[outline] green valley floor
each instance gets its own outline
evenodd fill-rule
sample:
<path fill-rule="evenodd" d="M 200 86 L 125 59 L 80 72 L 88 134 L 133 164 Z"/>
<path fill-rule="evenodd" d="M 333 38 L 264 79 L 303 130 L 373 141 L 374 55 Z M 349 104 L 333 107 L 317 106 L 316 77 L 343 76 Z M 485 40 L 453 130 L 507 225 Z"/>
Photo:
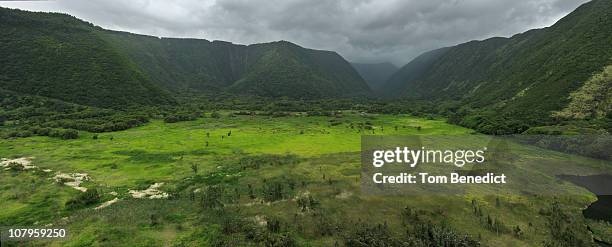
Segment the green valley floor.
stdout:
<path fill-rule="evenodd" d="M 548 196 L 523 194 L 504 191 L 494 194 L 480 194 L 425 196 L 377 196 L 360 193 L 361 166 L 360 153 L 362 135 L 453 135 L 480 136 L 472 130 L 448 124 L 442 119 L 425 119 L 404 115 L 375 115 L 346 112 L 332 117 L 295 115 L 282 117 L 251 115 L 235 115 L 228 111 L 219 118 L 206 117 L 191 121 L 172 123 L 154 121 L 142 126 L 122 131 L 96 134 L 84 132 L 75 140 L 39 137 L 0 140 L 0 158 L 26 160 L 35 169 L 9 168 L 0 171 L 0 226 L 63 227 L 68 229 L 69 237 L 60 241 L 9 242 L 8 246 L 191 246 L 350 246 L 365 235 L 374 240 L 431 243 L 432 239 L 424 239 L 423 229 L 434 235 L 439 234 L 480 241 L 483 246 L 542 246 L 544 242 L 554 246 L 559 240 L 553 229 L 562 229 L 579 243 L 590 244 L 591 234 L 595 233 L 597 238 L 610 241 L 612 233 L 609 223 L 585 220 L 580 211 L 597 198 L 585 189 L 557 179 L 557 173 L 612 171 L 611 164 L 576 156 L 585 167 L 569 168 L 552 166 L 543 170 L 531 170 L 523 166 L 528 176 L 535 175 L 564 185 L 571 194 Z M 523 146 L 517 148 L 524 158 L 519 164 L 555 162 L 570 155 Z"/>

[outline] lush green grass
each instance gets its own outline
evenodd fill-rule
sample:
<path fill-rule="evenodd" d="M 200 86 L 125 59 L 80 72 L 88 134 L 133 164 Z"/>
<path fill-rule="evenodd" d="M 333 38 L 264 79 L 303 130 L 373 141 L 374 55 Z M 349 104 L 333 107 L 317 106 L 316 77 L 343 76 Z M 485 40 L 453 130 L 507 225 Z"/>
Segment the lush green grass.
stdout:
<path fill-rule="evenodd" d="M 80 139 L 68 140 L 40 137 L 0 140 L 0 158 L 33 157 L 33 164 L 43 169 L 66 172 L 84 172 L 90 174 L 94 181 L 84 184 L 89 188 L 98 187 L 104 201 L 115 198 L 107 193 L 115 190 L 122 201 L 106 209 L 67 210 L 63 204 L 81 192 L 55 184 L 49 178 L 53 176 L 42 172 L 0 172 L 1 223 L 11 225 L 52 224 L 69 227 L 72 236 L 68 242 L 55 242 L 51 245 L 86 246 L 147 246 L 181 244 L 189 246 L 208 245 L 229 240 L 223 237 L 228 220 L 233 215 L 250 223 L 268 217 L 277 217 L 282 223 L 281 232 L 290 232 L 298 243 L 316 246 L 329 246 L 342 241 L 358 222 L 387 223 L 394 234 L 401 235 L 405 231 L 399 219 L 400 212 L 407 206 L 422 211 L 422 217 L 435 224 L 450 226 L 459 233 L 468 234 L 488 245 L 511 246 L 537 245 L 551 239 L 546 218 L 540 211 L 549 207 L 552 201 L 560 201 L 569 214 L 579 217 L 581 208 L 595 198 L 585 190 L 571 185 L 565 185 L 576 196 L 529 196 L 509 191 L 462 195 L 409 197 L 405 196 L 373 196 L 360 193 L 360 137 L 365 134 L 388 135 L 471 135 L 471 130 L 447 124 L 442 120 L 427 120 L 408 116 L 374 115 L 362 116 L 355 113 L 345 113 L 343 117 L 316 117 L 294 116 L 274 118 L 265 116 L 228 116 L 226 111 L 220 119 L 207 117 L 188 122 L 168 123 L 157 121 L 129 130 L 100 134 L 95 141 L 90 133 L 81 133 Z M 528 147 L 517 146 L 516 151 L 521 154 L 520 171 L 531 176 L 535 174 L 551 181 L 558 172 L 579 173 L 610 169 L 596 161 Z M 476 201 L 486 214 L 502 221 L 509 227 L 520 226 L 524 233 L 520 238 L 509 233 L 499 234 L 486 229 L 472 211 L 472 200 Z M 143 189 L 156 182 L 166 182 L 162 189 L 174 195 L 172 200 L 129 200 L 128 189 Z M 223 210 L 202 207 L 203 192 L 191 193 L 197 189 L 204 191 L 211 186 L 224 186 Z M 284 184 L 282 197 L 272 201 L 265 201 L 266 185 L 276 182 Z M 530 162 L 543 164 L 569 158 L 578 159 L 585 166 L 581 168 L 573 168 L 567 165 L 529 167 Z M 301 212 L 296 198 L 310 194 L 320 205 L 315 209 Z M 230 233 L 242 244 L 247 243 L 243 230 Z M 372 130 L 358 130 L 357 123 L 371 123 Z M 249 225 L 236 219 L 231 225 Z M 256 198 L 248 197 L 250 185 Z M 198 164 L 197 175 L 192 169 L 192 164 Z"/>
<path fill-rule="evenodd" d="M 62 140 L 54 138 L 36 137 L 11 140 L 2 140 L 0 144 L 4 147 L 0 152 L 1 157 L 14 157 L 35 156 L 35 161 L 42 167 L 62 171 L 82 171 L 90 173 L 99 183 L 115 186 L 133 184 L 135 180 L 143 179 L 142 173 L 146 172 L 146 179 L 157 180 L 169 180 L 181 178 L 190 173 L 190 163 L 210 164 L 202 170 L 215 167 L 210 161 L 212 154 L 228 155 L 234 153 L 271 153 L 278 154 L 291 153 L 307 157 L 315 157 L 320 155 L 344 152 L 358 152 L 360 148 L 360 135 L 373 133 L 349 128 L 346 123 L 371 122 L 375 127 L 374 133 L 407 135 L 416 134 L 464 134 L 472 131 L 447 124 L 442 120 L 425 120 L 406 117 L 385 116 L 372 119 L 355 116 L 337 119 L 345 124 L 330 127 L 330 120 L 337 120 L 329 117 L 284 117 L 278 118 L 239 116 L 218 119 L 206 118 L 194 121 L 169 124 L 159 121 L 126 131 L 98 134 L 98 140 L 92 140 L 92 134 L 81 132 L 82 137 L 76 140 Z M 380 130 L 380 126 L 386 127 L 385 131 Z M 392 126 L 399 126 L 396 132 Z M 416 126 L 421 126 L 421 130 L 417 130 Z M 226 136 L 231 131 L 231 137 Z M 119 168 L 113 169 L 113 164 Z"/>

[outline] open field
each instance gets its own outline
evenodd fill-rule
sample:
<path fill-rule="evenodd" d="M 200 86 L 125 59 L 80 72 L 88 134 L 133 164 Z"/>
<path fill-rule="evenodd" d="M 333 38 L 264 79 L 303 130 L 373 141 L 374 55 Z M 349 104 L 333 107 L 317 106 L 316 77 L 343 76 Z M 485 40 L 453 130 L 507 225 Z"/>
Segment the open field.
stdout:
<path fill-rule="evenodd" d="M 443 120 L 431 120 L 402 115 L 363 115 L 347 112 L 337 117 L 318 117 L 294 116 L 278 117 L 242 115 L 234 116 L 225 111 L 220 118 L 205 117 L 192 121 L 173 123 L 157 121 L 129 130 L 99 134 L 81 132 L 80 138 L 73 140 L 40 137 L 0 140 L 0 158 L 29 157 L 37 169 L 21 171 L 5 170 L 0 172 L 0 225 L 31 226 L 66 226 L 71 237 L 63 242 L 34 242 L 33 245 L 70 246 L 160 246 L 239 245 L 263 243 L 272 246 L 286 246 L 290 243 L 309 246 L 342 246 L 363 228 L 373 227 L 379 224 L 395 237 L 401 237 L 406 231 L 423 222 L 452 229 L 455 233 L 479 240 L 486 246 L 538 246 L 554 237 L 550 233 L 551 209 L 556 202 L 573 226 L 582 229 L 586 222 L 579 211 L 595 199 L 594 195 L 582 188 L 556 180 L 553 176 L 561 171 L 580 174 L 611 170 L 609 164 L 586 158 L 576 157 L 584 167 L 551 166 L 548 170 L 528 170 L 528 166 L 523 166 L 526 176 L 536 175 L 563 184 L 571 192 L 566 196 L 540 196 L 500 191 L 496 194 L 441 196 L 369 196 L 360 193 L 360 135 L 472 135 L 472 130 L 448 124 Z M 66 204 L 84 193 L 53 181 L 56 173 L 86 173 L 91 179 L 82 183 L 89 191 L 96 190 L 101 197 L 92 203 Z M 570 157 L 565 154 L 528 147 L 517 147 L 525 165 L 535 161 L 545 164 Z M 167 194 L 169 198 L 153 199 L 133 199 L 133 191 L 144 191 L 159 182 L 159 195 Z M 487 225 L 487 216 L 504 226 L 493 229 Z M 93 209 L 114 198 L 120 199 L 115 203 L 102 209 Z M 576 232 L 576 238 L 582 238 L 586 232 Z M 475 208 L 484 213 L 476 215 Z"/>

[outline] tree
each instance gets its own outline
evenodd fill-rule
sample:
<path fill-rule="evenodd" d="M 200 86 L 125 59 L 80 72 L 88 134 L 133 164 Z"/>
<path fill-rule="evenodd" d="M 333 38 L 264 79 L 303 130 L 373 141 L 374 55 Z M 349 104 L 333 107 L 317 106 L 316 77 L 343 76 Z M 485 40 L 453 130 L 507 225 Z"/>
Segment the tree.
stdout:
<path fill-rule="evenodd" d="M 60 132 L 60 137 L 63 139 L 77 139 L 79 135 L 78 136 L 78 131 L 72 129 L 68 129 Z"/>
<path fill-rule="evenodd" d="M 191 166 L 191 168 L 194 174 L 197 174 L 198 172 L 198 164 L 194 163 L 192 163 Z"/>
<path fill-rule="evenodd" d="M 155 226 L 159 224 L 159 217 L 156 213 L 152 213 L 151 215 L 150 213 L 150 224 L 151 226 Z"/>
<path fill-rule="evenodd" d="M 255 199 L 256 197 L 254 193 L 253 188 L 251 184 L 248 184 L 248 192 L 249 196 L 251 199 Z"/>
<path fill-rule="evenodd" d="M 203 196 L 202 200 L 202 204 L 204 208 L 211 209 L 222 208 L 223 204 L 222 199 L 224 191 L 223 187 L 219 186 L 208 186 Z"/>

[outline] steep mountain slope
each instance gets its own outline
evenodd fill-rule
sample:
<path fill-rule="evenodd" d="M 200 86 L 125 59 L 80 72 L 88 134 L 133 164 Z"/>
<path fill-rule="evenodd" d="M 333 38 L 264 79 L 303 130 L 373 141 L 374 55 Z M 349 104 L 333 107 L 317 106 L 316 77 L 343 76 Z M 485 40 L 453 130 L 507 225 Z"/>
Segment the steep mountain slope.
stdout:
<path fill-rule="evenodd" d="M 227 42 L 196 39 L 163 38 L 106 30 L 64 14 L 38 13 L 0 8 L 0 64 L 0 88 L 17 92 L 39 95 L 91 106 L 120 108 L 129 105 L 156 105 L 174 102 L 169 92 L 177 94 L 187 91 L 199 93 L 225 92 L 275 97 L 317 98 L 368 94 L 370 90 L 365 82 L 345 59 L 334 52 L 307 49 L 285 41 L 251 45 L 238 45 Z"/>
<path fill-rule="evenodd" d="M 415 98 L 442 100 L 459 100 L 464 107 L 458 112 L 461 122 L 465 125 L 495 133 L 511 133 L 520 132 L 533 125 L 544 124 L 552 121 L 551 112 L 561 110 L 568 102 L 568 96 L 596 73 L 602 72 L 604 67 L 612 63 L 612 0 L 595 0 L 581 6 L 552 26 L 544 29 L 533 30 L 507 38 L 494 38 L 482 41 L 475 41 L 448 48 L 444 54 L 435 59 L 426 68 L 411 72 L 413 66 L 409 64 L 401 69 L 389 82 L 388 88 L 395 88 L 391 85 L 401 85 L 402 95 Z M 485 128 L 481 125 L 490 125 Z"/>
<path fill-rule="evenodd" d="M 163 38 L 120 32 L 104 30 L 101 36 L 132 59 L 137 65 L 159 84 L 172 90 L 185 90 L 218 91 L 230 85 L 244 74 L 247 60 L 243 58 L 247 55 L 246 46 L 232 44 L 227 42 L 217 41 L 212 42 L 201 39 L 185 39 Z"/>
<path fill-rule="evenodd" d="M 381 90 L 385 95 L 390 96 L 399 96 L 403 93 L 412 93 L 412 91 L 406 92 L 407 82 L 411 82 L 420 76 L 426 73 L 429 68 L 443 55 L 447 52 L 449 48 L 443 48 L 431 51 L 430 51 L 420 55 L 404 66 L 395 73 L 390 76 L 387 81 L 384 85 Z"/>
<path fill-rule="evenodd" d="M 169 94 L 152 83 L 148 76 L 141 71 L 125 56 L 99 37 L 95 27 L 70 16 L 59 14 L 36 13 L 0 8 L 0 84 L 1 88 L 23 93 L 49 97 L 86 105 L 115 108 L 120 108 L 135 104 L 140 105 L 166 104 L 174 101 Z"/>
<path fill-rule="evenodd" d="M 594 76 L 590 79 L 580 88 L 570 94 L 570 103 L 561 111 L 553 113 L 555 116 L 570 119 L 594 119 L 608 117 L 605 115 L 612 113 L 612 65 L 606 67 L 603 72 Z"/>
<path fill-rule="evenodd" d="M 372 90 L 378 90 L 382 88 L 384 84 L 399 68 L 394 65 L 390 63 L 375 63 L 371 64 L 361 63 L 352 63 L 352 65 L 355 69 L 368 84 Z"/>
<path fill-rule="evenodd" d="M 364 94 L 370 91 L 368 86 L 347 61 L 334 52 L 305 49 L 288 42 L 281 41 L 272 43 L 252 45 L 248 47 L 250 58 L 254 59 L 247 69 L 246 75 L 230 87 L 231 92 L 277 97 L 284 96 L 299 98 L 317 98 Z"/>
<path fill-rule="evenodd" d="M 210 41 L 199 39 L 185 39 L 161 38 L 118 32 L 107 31 L 104 34 L 110 42 L 130 56 L 138 65 L 160 84 L 173 90 L 218 91 L 229 91 L 235 93 L 274 97 L 285 96 L 303 98 L 312 98 L 364 94 L 369 92 L 368 86 L 346 60 L 334 52 L 307 49 L 286 41 L 249 45 L 239 45 L 221 41 Z"/>

